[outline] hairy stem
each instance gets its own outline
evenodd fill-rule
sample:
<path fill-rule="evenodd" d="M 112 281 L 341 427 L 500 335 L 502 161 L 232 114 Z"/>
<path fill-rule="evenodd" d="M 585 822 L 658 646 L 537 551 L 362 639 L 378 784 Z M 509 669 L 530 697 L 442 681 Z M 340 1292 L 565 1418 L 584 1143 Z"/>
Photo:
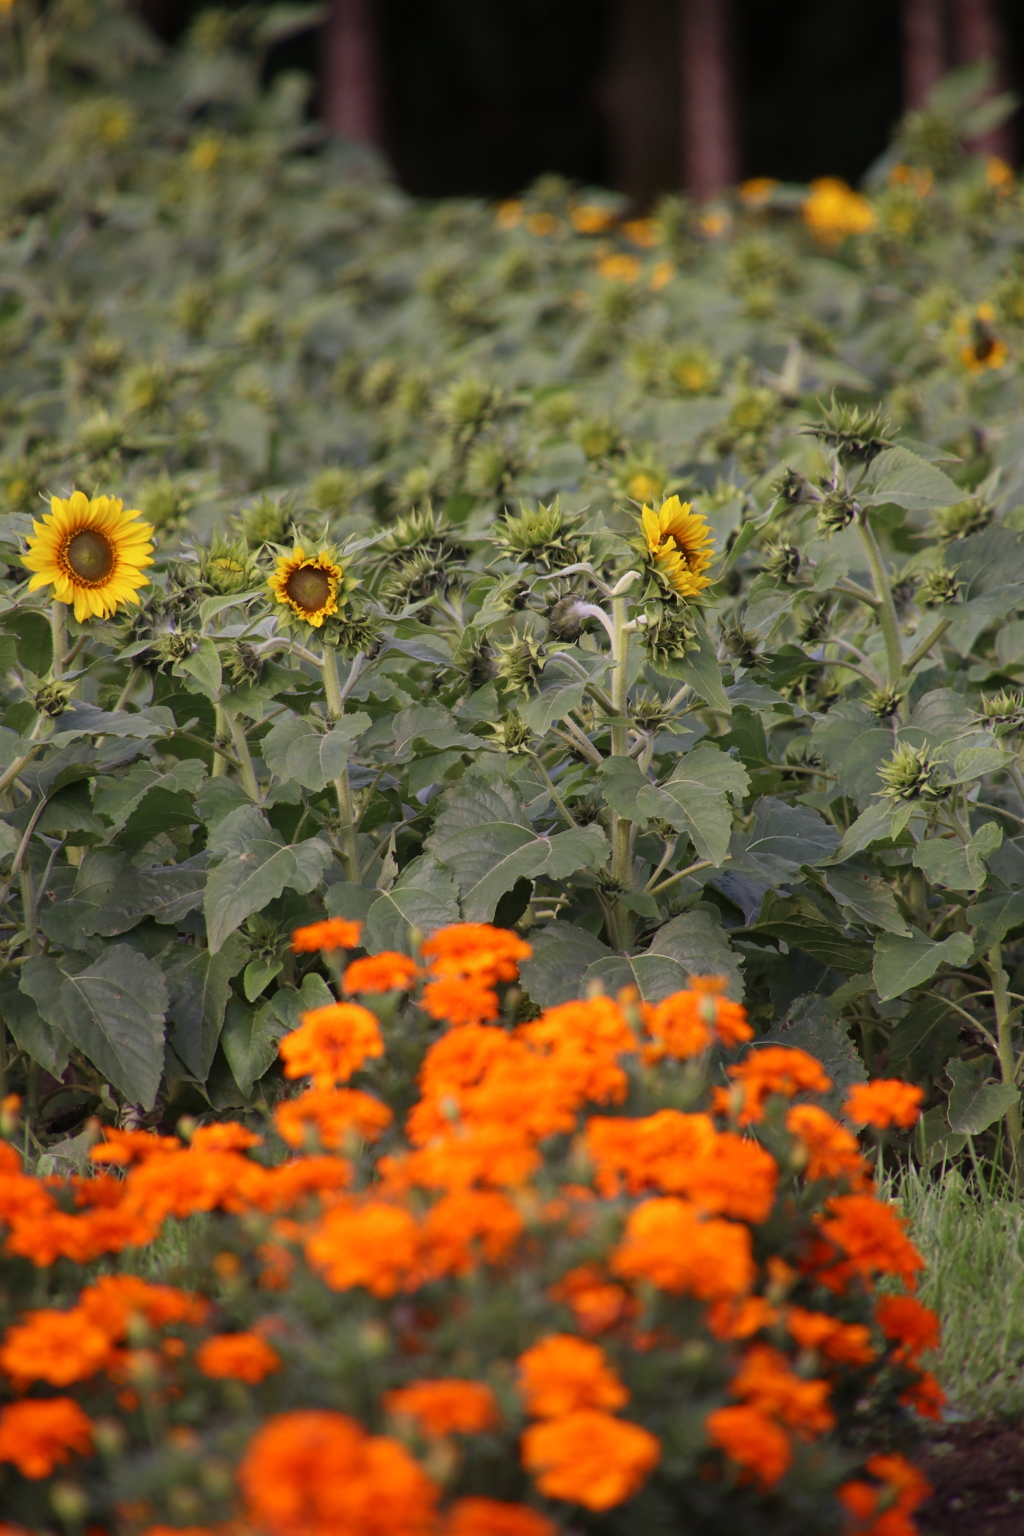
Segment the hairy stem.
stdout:
<path fill-rule="evenodd" d="M 612 657 L 611 702 L 614 710 L 611 726 L 611 757 L 629 757 L 628 700 L 629 630 L 626 596 L 612 597 Z M 629 890 L 632 883 L 632 822 L 613 809 L 611 820 L 612 844 L 611 875 L 615 888 L 621 892 Z M 613 946 L 620 949 L 630 949 L 633 937 L 633 915 L 616 898 L 610 905 Z"/>
<path fill-rule="evenodd" d="M 885 643 L 890 683 L 897 684 L 903 674 L 903 657 L 898 622 L 890 585 L 880 550 L 867 513 L 862 513 L 856 523 L 868 560 L 879 604 L 878 614 Z"/>
<path fill-rule="evenodd" d="M 229 710 L 225 710 L 224 715 L 229 728 L 238 762 L 241 781 L 246 791 L 257 804 L 260 799 L 260 792 L 245 732 L 237 716 Z"/>
<path fill-rule="evenodd" d="M 350 882 L 359 883 L 360 875 L 356 822 L 347 763 L 342 773 L 333 781 L 338 805 L 342 858 Z M 343 717 L 345 703 L 338 672 L 336 651 L 325 644 L 321 663 L 328 721 L 333 722 Z"/>
<path fill-rule="evenodd" d="M 63 678 L 67 661 L 68 644 L 67 627 L 67 605 L 55 599 L 51 605 L 51 625 L 53 656 L 52 663 L 52 675 L 55 680 Z"/>

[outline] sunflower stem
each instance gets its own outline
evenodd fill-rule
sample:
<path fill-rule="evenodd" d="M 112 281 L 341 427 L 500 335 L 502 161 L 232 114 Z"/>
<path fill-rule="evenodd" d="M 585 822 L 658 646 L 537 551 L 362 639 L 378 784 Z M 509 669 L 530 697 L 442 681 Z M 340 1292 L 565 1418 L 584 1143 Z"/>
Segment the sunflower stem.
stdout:
<path fill-rule="evenodd" d="M 67 604 L 55 599 L 51 605 L 52 663 L 51 673 L 54 680 L 62 680 L 66 668 L 68 648 L 67 621 Z"/>
<path fill-rule="evenodd" d="M 984 962 L 985 968 L 991 980 L 998 1035 L 998 1052 L 1003 1082 L 1016 1088 L 1016 1063 L 1011 1034 L 1012 1014 L 1007 989 L 1007 976 L 1002 964 L 1001 944 L 997 943 L 990 948 Z M 1015 1180 L 1019 1189 L 1021 1180 L 1020 1147 L 1022 1124 L 1019 1100 L 1005 1112 L 1005 1122 Z"/>
<path fill-rule="evenodd" d="M 233 759 L 219 749 L 218 743 L 222 743 L 229 732 L 229 726 L 225 711 L 219 703 L 215 703 L 215 727 L 212 772 L 212 777 L 227 776 Z"/>
<path fill-rule="evenodd" d="M 360 883 L 357 830 L 347 763 L 342 773 L 333 781 L 339 810 L 342 857 L 349 880 L 354 883 Z M 324 683 L 327 718 L 332 723 L 343 717 L 345 704 L 338 671 L 336 650 L 324 644 L 321 667 Z"/>
<path fill-rule="evenodd" d="M 240 722 L 235 714 L 229 710 L 224 711 L 238 760 L 241 783 L 256 804 L 260 802 L 260 792 L 246 736 Z"/>
<path fill-rule="evenodd" d="M 868 560 L 879 605 L 878 614 L 885 644 L 890 684 L 897 684 L 903 675 L 903 655 L 895 606 L 890 585 L 879 546 L 866 511 L 857 520 L 857 526 Z"/>
<path fill-rule="evenodd" d="M 611 625 L 613 669 L 611 683 L 611 702 L 614 710 L 611 726 L 611 757 L 629 757 L 628 692 L 629 636 L 627 603 L 623 583 L 619 583 L 615 590 L 623 587 L 622 595 L 613 596 Z M 611 873 L 613 884 L 618 892 L 626 892 L 631 886 L 631 870 L 632 822 L 613 809 L 611 818 L 612 848 Z M 633 916 L 616 896 L 610 903 L 609 915 L 613 947 L 627 951 L 632 947 L 634 925 Z"/>
<path fill-rule="evenodd" d="M 133 666 L 113 708 L 114 713 L 120 712 L 124 707 L 133 691 L 140 674 L 141 668 Z"/>

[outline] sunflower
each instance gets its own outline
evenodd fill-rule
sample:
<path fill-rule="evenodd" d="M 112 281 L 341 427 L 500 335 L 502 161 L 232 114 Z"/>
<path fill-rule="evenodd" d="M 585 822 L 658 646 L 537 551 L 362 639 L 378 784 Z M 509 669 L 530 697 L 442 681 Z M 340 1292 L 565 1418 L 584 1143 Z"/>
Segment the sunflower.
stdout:
<path fill-rule="evenodd" d="M 343 591 L 346 584 L 344 568 L 333 559 L 330 551 L 307 555 L 300 546 L 279 557 L 275 571 L 267 582 L 277 602 L 290 610 L 300 620 L 319 629 L 327 618 L 337 613 L 339 588 Z"/>
<path fill-rule="evenodd" d="M 29 583 L 30 592 L 52 584 L 56 600 L 74 606 L 75 618 L 81 623 L 91 616 L 109 618 L 122 603 L 138 604 L 137 588 L 150 584 L 142 569 L 152 564 L 152 525 L 137 521 L 141 514 L 137 510 L 124 511 L 122 500 L 105 496 L 90 499 L 78 490 L 68 499 L 51 498 L 51 513 L 33 524 L 34 536 L 28 540 L 28 552 L 23 558 L 24 567 L 35 573 Z"/>
<path fill-rule="evenodd" d="M 642 522 L 649 558 L 659 576 L 681 598 L 693 597 L 710 584 L 712 579 L 702 574 L 711 563 L 713 536 L 704 517 L 693 512 L 691 503 L 681 503 L 678 496 L 674 495 L 663 503 L 657 512 L 644 504 L 642 511 Z"/>

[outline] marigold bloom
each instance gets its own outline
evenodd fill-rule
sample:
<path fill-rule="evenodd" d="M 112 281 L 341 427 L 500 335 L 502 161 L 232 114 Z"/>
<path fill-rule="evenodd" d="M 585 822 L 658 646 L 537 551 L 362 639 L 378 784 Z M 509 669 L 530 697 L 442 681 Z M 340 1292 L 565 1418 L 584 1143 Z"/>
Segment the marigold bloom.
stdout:
<path fill-rule="evenodd" d="M 779 1046 L 764 1046 L 750 1051 L 742 1062 L 728 1068 L 728 1075 L 742 1087 L 744 1100 L 740 1123 L 753 1123 L 763 1118 L 765 1100 L 774 1093 L 790 1098 L 799 1092 L 828 1092 L 833 1085 L 820 1063 L 805 1051 Z"/>
<path fill-rule="evenodd" d="M 846 1177 L 856 1184 L 860 1182 L 866 1167 L 856 1137 L 819 1105 L 793 1105 L 786 1115 L 786 1128 L 801 1143 L 807 1154 L 806 1177 L 811 1182 L 821 1179 L 838 1179 Z"/>
<path fill-rule="evenodd" d="M 443 1437 L 452 1433 L 477 1434 L 494 1427 L 498 1424 L 497 1406 L 492 1389 L 483 1382 L 451 1378 L 436 1380 L 422 1380 L 384 1394 L 383 1404 L 387 1413 L 412 1418 L 422 1433 L 429 1437 Z"/>
<path fill-rule="evenodd" d="M 648 1199 L 629 1215 L 621 1244 L 612 1252 L 610 1268 L 624 1277 L 649 1280 L 655 1287 L 674 1293 L 688 1293 L 705 1300 L 741 1295 L 751 1288 L 755 1273 L 749 1229 L 717 1218 L 703 1220 L 695 1206 L 678 1198 Z"/>
<path fill-rule="evenodd" d="M 785 1316 L 786 1327 L 801 1349 L 818 1351 L 826 1360 L 855 1367 L 870 1365 L 877 1356 L 872 1344 L 870 1329 L 865 1324 L 846 1324 L 828 1314 L 793 1306 L 787 1309 Z"/>
<path fill-rule="evenodd" d="M 911 1407 L 920 1415 L 938 1422 L 942 1419 L 942 1411 L 947 1401 L 946 1396 L 932 1371 L 921 1371 L 917 1381 L 902 1394 L 899 1400 L 903 1405 Z"/>
<path fill-rule="evenodd" d="M 765 1344 L 754 1344 L 746 1353 L 730 1385 L 731 1394 L 808 1437 L 816 1437 L 834 1428 L 835 1416 L 827 1405 L 830 1389 L 828 1381 L 816 1378 L 806 1379 L 795 1374 L 783 1353 Z"/>
<path fill-rule="evenodd" d="M 642 531 L 650 563 L 676 595 L 683 598 L 693 598 L 711 583 L 711 578 L 705 574 L 713 559 L 713 534 L 704 516 L 693 512 L 691 503 L 682 503 L 677 495 L 673 495 L 661 504 L 657 512 L 645 504 L 641 511 Z"/>
<path fill-rule="evenodd" d="M 209 1311 L 209 1303 L 201 1296 L 167 1285 L 150 1283 L 131 1275 L 104 1276 L 80 1293 L 78 1308 L 91 1324 L 99 1328 L 114 1342 L 126 1337 L 132 1317 L 142 1317 L 151 1327 L 158 1328 L 174 1323 L 197 1325 L 204 1321 Z"/>
<path fill-rule="evenodd" d="M 660 1442 L 647 1430 L 597 1410 L 582 1410 L 530 1426 L 521 1437 L 521 1456 L 524 1467 L 535 1476 L 538 1490 L 546 1496 L 579 1504 L 598 1512 L 617 1506 L 633 1495 L 660 1460 Z"/>
<path fill-rule="evenodd" d="M 894 1274 L 900 1277 L 908 1289 L 915 1289 L 917 1275 L 924 1267 L 924 1262 L 915 1246 L 906 1235 L 907 1222 L 898 1216 L 892 1208 L 868 1194 L 853 1194 L 834 1197 L 828 1201 L 829 1218 L 821 1223 L 821 1232 L 846 1255 L 850 1265 L 868 1281 L 876 1274 Z"/>
<path fill-rule="evenodd" d="M 178 1137 L 163 1137 L 151 1132 L 136 1130 L 126 1130 L 105 1126 L 103 1130 L 104 1141 L 90 1149 L 90 1160 L 96 1163 L 126 1166 L 163 1153 L 181 1150 L 183 1144 Z"/>
<path fill-rule="evenodd" d="M 875 1320 L 885 1336 L 896 1343 L 895 1357 L 915 1365 L 923 1353 L 938 1348 L 941 1341 L 940 1323 L 937 1314 L 912 1296 L 888 1295 L 879 1298 L 875 1306 Z"/>
<path fill-rule="evenodd" d="M 28 1399 L 5 1405 L 0 1410 L 0 1462 L 12 1462 L 25 1477 L 36 1480 L 49 1476 L 56 1466 L 67 1463 L 74 1454 L 88 1455 L 92 1447 L 92 1423 L 77 1403 L 66 1396 L 42 1400 Z"/>
<path fill-rule="evenodd" d="M 238 1473 L 238 1482 L 245 1501 L 247 1517 L 269 1536 L 347 1536 L 427 1536 L 433 1525 L 437 1489 L 404 1448 L 390 1437 L 368 1436 L 356 1421 L 335 1411 L 311 1410 L 279 1414 L 268 1419 L 251 1439 Z"/>
<path fill-rule="evenodd" d="M 868 1083 L 853 1085 L 843 1106 L 843 1114 L 855 1124 L 867 1124 L 884 1130 L 893 1124 L 908 1129 L 917 1122 L 925 1093 L 921 1088 L 897 1079 L 877 1079 Z"/>
<path fill-rule="evenodd" d="M 647 1027 L 665 1054 L 684 1059 L 697 1055 L 710 1044 L 713 1032 L 724 1046 L 731 1048 L 754 1037 L 743 1006 L 722 996 L 727 980 L 717 976 L 699 977 L 691 977 L 691 988 L 672 995 L 645 1011 Z"/>
<path fill-rule="evenodd" d="M 714 1302 L 708 1307 L 706 1315 L 707 1325 L 713 1336 L 723 1341 L 746 1339 L 763 1329 L 772 1326 L 779 1321 L 779 1311 L 762 1296 L 749 1296 L 736 1299 L 724 1299 Z"/>
<path fill-rule="evenodd" d="M 559 1536 L 553 1523 L 538 1512 L 524 1505 L 507 1503 L 482 1497 L 468 1497 L 456 1501 L 448 1512 L 443 1525 L 444 1536 Z"/>
<path fill-rule="evenodd" d="M 581 1409 L 615 1410 L 624 1406 L 629 1399 L 629 1394 L 599 1346 L 565 1334 L 555 1334 L 542 1339 L 518 1357 L 520 1391 L 529 1414 L 541 1418 L 557 1418 Z"/>
<path fill-rule="evenodd" d="M 310 1130 L 315 1132 L 322 1146 L 329 1149 L 341 1149 L 353 1133 L 371 1142 L 377 1139 L 391 1123 L 392 1113 L 386 1105 L 372 1096 L 357 1090 L 329 1088 L 311 1088 L 294 1099 L 281 1101 L 274 1109 L 274 1123 L 278 1133 L 288 1145 L 297 1148 L 303 1145 Z"/>
<path fill-rule="evenodd" d="M 423 1260 L 426 1272 L 433 1276 L 466 1274 L 475 1268 L 481 1259 L 490 1264 L 501 1263 L 522 1232 L 525 1223 L 518 1209 L 505 1195 L 490 1191 L 465 1190 L 451 1193 L 443 1197 L 428 1212 L 422 1227 Z"/>
<path fill-rule="evenodd" d="M 362 929 L 362 922 L 341 918 L 331 918 L 300 927 L 293 931 L 291 946 L 293 952 L 298 953 L 351 949 L 358 945 Z"/>
<path fill-rule="evenodd" d="M 584 1264 L 571 1269 L 547 1293 L 552 1301 L 566 1304 L 572 1311 L 578 1328 L 584 1333 L 595 1334 L 605 1332 L 630 1315 L 634 1309 L 631 1297 L 624 1287 L 611 1281 L 596 1264 Z"/>
<path fill-rule="evenodd" d="M 286 1077 L 312 1076 L 316 1088 L 328 1088 L 345 1082 L 370 1059 L 384 1056 L 384 1044 L 377 1017 L 359 1003 L 336 1003 L 302 1013 L 301 1027 L 282 1038 L 279 1047 Z"/>
<path fill-rule="evenodd" d="M 310 1264 L 323 1274 L 328 1285 L 338 1291 L 363 1286 L 377 1297 L 386 1297 L 411 1284 L 418 1275 L 419 1231 L 415 1219 L 409 1211 L 382 1201 L 369 1199 L 360 1205 L 337 1207 L 329 1212 L 305 1239 L 305 1251 Z"/>
<path fill-rule="evenodd" d="M 722 1407 L 707 1416 L 706 1429 L 710 1442 L 719 1448 L 763 1488 L 768 1489 L 774 1486 L 786 1472 L 792 1460 L 792 1448 L 790 1438 L 782 1428 L 757 1408 L 745 1405 Z"/>
<path fill-rule="evenodd" d="M 197 1128 L 192 1136 L 190 1147 L 193 1152 L 226 1151 L 246 1151 L 262 1145 L 262 1137 L 237 1122 L 221 1122 Z"/>
<path fill-rule="evenodd" d="M 348 995 L 367 993 L 381 993 L 410 987 L 419 973 L 419 968 L 411 958 L 399 952 L 383 951 L 375 955 L 364 957 L 351 962 L 346 969 L 342 982 L 343 991 Z"/>
<path fill-rule="evenodd" d="M 741 202 L 746 206 L 752 208 L 760 208 L 769 202 L 779 183 L 774 177 L 752 177 L 741 183 L 738 189 Z"/>
<path fill-rule="evenodd" d="M 421 953 L 436 978 L 477 977 L 484 985 L 492 985 L 499 981 L 514 981 L 518 975 L 518 962 L 532 958 L 532 948 L 514 932 L 487 924 L 459 923 L 435 931 L 421 946 Z"/>
<path fill-rule="evenodd" d="M 837 1489 L 837 1497 L 855 1523 L 852 1536 L 917 1536 L 917 1527 L 910 1516 L 932 1494 L 932 1486 L 919 1470 L 898 1453 L 884 1455 L 874 1455 L 867 1460 L 865 1469 L 882 1483 L 882 1487 L 860 1480 L 848 1482 Z"/>
<path fill-rule="evenodd" d="M 395 1178 L 426 1188 L 450 1190 L 467 1189 L 475 1185 L 514 1188 L 524 1185 L 542 1160 L 527 1130 L 513 1125 L 485 1122 L 453 1127 L 451 1134 L 439 1137 L 428 1145 L 402 1159 L 382 1160 L 379 1169 Z"/>
<path fill-rule="evenodd" d="M 665 1110 L 644 1118 L 589 1119 L 586 1129 L 586 1144 L 597 1170 L 595 1181 L 604 1194 L 617 1194 L 621 1180 L 633 1194 L 652 1187 L 667 1193 L 684 1194 L 708 1214 L 726 1214 L 746 1221 L 764 1222 L 774 1202 L 778 1171 L 775 1161 L 763 1147 L 732 1132 L 719 1133 L 708 1115 Z"/>
<path fill-rule="evenodd" d="M 598 260 L 597 269 L 601 277 L 608 281 L 619 282 L 627 285 L 636 282 L 642 273 L 642 264 L 637 257 L 623 253 L 609 253 Z"/>
<path fill-rule="evenodd" d="M 437 1021 L 444 1021 L 456 1026 L 482 1024 L 497 1018 L 499 1011 L 499 999 L 495 991 L 476 980 L 454 978 L 428 982 L 423 991 L 420 1005 L 429 1016 Z"/>
<path fill-rule="evenodd" d="M 67 1311 L 41 1309 L 27 1314 L 24 1322 L 8 1328 L 0 1348 L 0 1369 L 23 1386 L 35 1381 L 43 1381 L 55 1386 L 64 1386 L 90 1378 L 106 1365 L 111 1355 L 111 1338 L 93 1323 L 80 1307 Z"/>
<path fill-rule="evenodd" d="M 238 1380 L 250 1385 L 258 1384 L 268 1375 L 281 1369 L 281 1359 L 275 1350 L 258 1334 L 249 1332 L 216 1335 L 202 1342 L 195 1355 L 195 1362 L 199 1372 L 212 1379 Z"/>

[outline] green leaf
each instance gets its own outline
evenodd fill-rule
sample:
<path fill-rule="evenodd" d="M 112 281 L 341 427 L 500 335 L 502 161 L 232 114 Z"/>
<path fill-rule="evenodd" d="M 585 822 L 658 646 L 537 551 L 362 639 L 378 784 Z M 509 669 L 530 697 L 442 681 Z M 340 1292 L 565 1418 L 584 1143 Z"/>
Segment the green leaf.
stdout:
<path fill-rule="evenodd" d="M 994 821 L 982 825 L 966 845 L 957 837 L 935 837 L 922 840 L 914 850 L 913 864 L 922 870 L 931 884 L 956 890 L 973 891 L 984 885 L 987 875 L 985 860 L 1002 844 L 1002 830 Z"/>
<path fill-rule="evenodd" d="M 322 790 L 345 770 L 351 744 L 369 728 L 372 722 L 366 713 L 357 712 L 342 717 L 327 733 L 320 732 L 306 718 L 290 717 L 275 725 L 261 743 L 261 752 L 268 767 L 282 780 L 294 780 L 304 787 L 316 791 Z"/>
<path fill-rule="evenodd" d="M 126 944 L 111 945 L 89 968 L 69 975 L 65 971 L 60 991 L 61 1010 L 68 1037 L 128 1101 L 152 1109 L 162 1074 L 164 1054 L 164 1022 L 168 1004 L 167 986 L 160 967 Z"/>
<path fill-rule="evenodd" d="M 110 937 L 129 931 L 145 917 L 170 926 L 201 905 L 206 885 L 207 854 L 203 853 L 178 865 L 145 867 L 131 865 L 115 850 L 92 848 L 78 871 L 70 900 L 58 903 L 40 913 L 40 926 L 50 939 L 63 945 L 80 946 L 85 937 L 95 935 Z"/>
<path fill-rule="evenodd" d="M 728 852 L 732 821 L 731 796 L 741 801 L 749 786 L 749 775 L 741 763 L 710 745 L 701 743 L 680 760 L 668 782 L 657 788 L 646 784 L 637 794 L 637 808 L 646 818 L 661 818 L 689 836 L 699 857 L 717 866 L 723 863 Z"/>
<path fill-rule="evenodd" d="M 876 944 L 873 975 L 880 1000 L 884 1002 L 897 997 L 928 980 L 943 963 L 962 967 L 970 962 L 974 946 L 966 934 L 955 932 L 939 943 L 934 942 L 916 927 L 909 938 L 887 933 L 880 936 Z"/>
<path fill-rule="evenodd" d="M 736 1001 L 743 997 L 742 959 L 731 945 L 726 931 L 716 917 L 706 910 L 699 908 L 676 916 L 658 930 L 647 952 L 652 956 L 661 955 L 676 961 L 690 977 L 698 975 L 719 975 L 727 978 L 727 995 Z"/>
<path fill-rule="evenodd" d="M 310 971 L 304 978 L 300 988 L 282 987 L 275 992 L 268 1005 L 274 1017 L 279 1022 L 281 1034 L 291 1032 L 300 1026 L 303 1014 L 307 1011 L 333 1004 L 336 999 L 321 975 Z"/>
<path fill-rule="evenodd" d="M 953 1083 L 948 1102 L 948 1119 L 951 1130 L 967 1135 L 976 1135 L 985 1131 L 1020 1101 L 1020 1094 L 1012 1084 L 1000 1082 L 983 1082 L 968 1062 L 953 1057 L 947 1062 L 946 1073 Z"/>
<path fill-rule="evenodd" d="M 253 913 L 261 910 L 287 887 L 305 895 L 316 887 L 333 855 L 327 845 L 314 837 L 291 847 L 283 846 L 279 836 L 254 806 L 241 806 L 221 821 L 210 839 L 210 852 L 221 859 L 208 875 L 204 900 L 209 947 L 215 953 L 229 936 Z"/>
<path fill-rule="evenodd" d="M 823 876 L 829 892 L 845 910 L 865 923 L 889 932 L 907 936 L 911 930 L 900 913 L 892 892 L 889 887 L 863 867 L 833 865 L 824 867 Z"/>
<path fill-rule="evenodd" d="M 883 451 L 871 462 L 857 497 L 866 506 L 897 505 L 910 511 L 925 512 L 955 504 L 964 497 L 962 490 L 939 469 L 921 459 L 904 447 L 896 446 Z"/>
<path fill-rule="evenodd" d="M 656 954 L 643 954 L 631 957 L 612 954 L 593 963 L 585 971 L 581 988 L 585 992 L 595 983 L 608 995 L 614 997 L 623 987 L 635 987 L 645 1002 L 656 1002 L 686 988 L 688 984 L 688 973 L 678 961 L 666 955 Z"/>
<path fill-rule="evenodd" d="M 37 677 L 43 677 L 50 669 L 52 662 L 52 633 L 49 618 L 38 610 L 25 608 L 6 612 L 2 618 L 2 630 L 16 638 L 19 664 Z"/>
<path fill-rule="evenodd" d="M 53 1076 L 59 1079 L 67 1066 L 71 1046 L 61 1026 L 52 1024 L 36 1002 L 37 988 L 56 1018 L 60 1019 L 59 996 L 61 977 L 55 962 L 40 955 L 29 959 L 21 970 L 21 985 L 16 977 L 10 976 L 0 981 L 0 1017 L 16 1044 Z"/>
<path fill-rule="evenodd" d="M 169 1042 L 181 1060 L 200 1082 L 205 1082 L 214 1059 L 224 1019 L 232 975 L 237 971 L 245 953 L 244 946 L 230 939 L 216 955 L 206 949 L 190 950 L 176 956 L 176 963 L 167 969 L 169 992 L 168 1012 Z"/>
<path fill-rule="evenodd" d="M 521 984 L 533 1002 L 543 1009 L 578 998 L 581 994 L 583 977 L 592 964 L 610 955 L 609 948 L 585 929 L 570 923 L 555 922 L 530 931 L 529 940 L 533 948 L 533 958 L 520 964 L 519 968 Z"/>
<path fill-rule="evenodd" d="M 392 761 L 404 761 L 416 752 L 417 743 L 437 751 L 454 748 L 461 750 L 478 750 L 483 744 L 482 739 L 460 730 L 454 718 L 449 711 L 437 704 L 424 704 L 407 707 L 396 714 L 393 721 L 394 747 L 391 754 Z"/>
<path fill-rule="evenodd" d="M 944 998 L 937 996 L 922 996 L 915 1000 L 906 1014 L 895 1026 L 889 1039 L 887 1070 L 897 1075 L 910 1068 L 916 1078 L 926 1072 L 935 1073 L 955 1049 L 958 1040 L 961 1018 L 950 1009 Z"/>
<path fill-rule="evenodd" d="M 824 1101 L 834 1113 L 838 1112 L 851 1087 L 866 1081 L 868 1075 L 861 1056 L 830 999 L 804 993 L 791 1003 L 784 1021 L 772 1029 L 764 1038 L 765 1043 L 778 1044 L 806 1051 L 820 1061 L 833 1082 L 833 1088 Z"/>
<path fill-rule="evenodd" d="M 143 846 L 163 833 L 195 825 L 199 819 L 193 800 L 187 795 L 163 789 L 153 789 L 128 819 L 118 836 L 119 846 L 128 849 Z"/>
<path fill-rule="evenodd" d="M 703 699 L 713 709 L 727 715 L 731 714 L 731 706 L 725 693 L 721 678 L 721 671 L 715 643 L 708 633 L 702 621 L 696 620 L 700 648 L 686 652 L 685 657 L 674 659 L 667 667 L 660 665 L 654 669 L 690 684 L 698 698 Z"/>
<path fill-rule="evenodd" d="M 784 897 L 768 894 L 762 915 L 751 931 L 784 940 L 788 945 L 800 949 L 821 963 L 850 974 L 864 972 L 871 961 L 871 946 L 846 935 L 836 928 L 803 896 Z"/>
<path fill-rule="evenodd" d="M 285 1032 L 270 1003 L 265 1003 L 257 1010 L 233 996 L 227 1004 L 220 1044 L 235 1081 L 245 1098 L 249 1098 L 253 1085 L 269 1068 L 277 1058 L 279 1040 Z"/>
<path fill-rule="evenodd" d="M 283 961 L 257 957 L 250 961 L 243 973 L 243 990 L 246 998 L 251 1004 L 262 994 L 266 987 L 283 969 Z"/>
<path fill-rule="evenodd" d="M 756 802 L 752 827 L 733 842 L 733 857 L 744 866 L 753 869 L 772 885 L 784 883 L 803 865 L 816 865 L 834 854 L 840 835 L 816 810 L 802 805 L 791 806 L 777 798 L 763 797 Z"/>
<path fill-rule="evenodd" d="M 876 719 L 863 705 L 840 700 L 829 712 L 825 719 L 815 724 L 811 734 L 812 743 L 822 755 L 831 773 L 835 775 L 838 790 L 853 799 L 860 808 L 866 807 L 881 788 L 878 773 L 878 768 L 892 757 L 894 742 L 892 731 L 879 727 Z"/>
<path fill-rule="evenodd" d="M 389 891 L 378 894 L 367 912 L 362 942 L 370 953 L 388 950 L 410 951 L 410 928 L 417 927 L 427 934 L 460 920 L 458 893 L 452 874 L 436 858 L 428 854 L 419 856 L 408 864 Z"/>
<path fill-rule="evenodd" d="M 222 682 L 222 675 L 220 657 L 215 642 L 208 637 L 203 637 L 198 643 L 196 650 L 175 665 L 175 671 L 193 679 L 198 686 L 200 692 L 215 702 L 219 699 Z"/>
<path fill-rule="evenodd" d="M 831 859 L 831 864 L 837 864 L 858 854 L 881 842 L 891 842 L 893 808 L 889 802 L 879 800 L 869 805 L 848 828 Z M 906 833 L 906 842 L 913 846 L 913 838 Z"/>
<path fill-rule="evenodd" d="M 1008 933 L 1024 924 L 1024 889 L 1013 892 L 1003 891 L 969 907 L 966 915 L 974 930 L 976 952 L 981 953 L 989 949 L 993 944 L 1000 943 Z"/>
<path fill-rule="evenodd" d="M 94 810 L 111 821 L 115 832 L 124 826 L 132 815 L 143 803 L 150 792 L 157 790 L 195 796 L 206 776 L 206 768 L 201 759 L 192 758 L 173 761 L 167 769 L 158 768 L 148 762 L 134 764 L 120 777 L 106 777 L 97 780 L 92 802 Z"/>
<path fill-rule="evenodd" d="M 582 704 L 587 684 L 567 667 L 550 661 L 540 679 L 540 692 L 519 707 L 519 712 L 523 720 L 537 735 L 542 736 L 556 723 Z"/>
<path fill-rule="evenodd" d="M 635 759 L 626 757 L 612 757 L 604 760 L 598 771 L 601 779 L 605 800 L 617 813 L 634 822 L 642 824 L 646 818 L 639 806 L 638 797 L 643 790 L 652 788 L 650 781 L 641 770 Z"/>

